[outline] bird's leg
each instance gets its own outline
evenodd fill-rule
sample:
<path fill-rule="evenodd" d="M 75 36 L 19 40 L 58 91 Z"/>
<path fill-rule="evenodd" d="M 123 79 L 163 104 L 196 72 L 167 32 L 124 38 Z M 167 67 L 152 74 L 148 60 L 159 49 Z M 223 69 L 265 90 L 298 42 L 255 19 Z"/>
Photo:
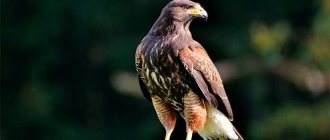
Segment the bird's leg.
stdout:
<path fill-rule="evenodd" d="M 170 106 L 165 103 L 159 98 L 155 96 L 153 96 L 152 98 L 151 96 L 152 102 L 156 111 L 158 117 L 160 121 L 164 127 L 166 131 L 166 133 L 165 140 L 170 140 L 171 133 L 173 132 L 176 122 L 176 113 Z"/>
<path fill-rule="evenodd" d="M 184 117 L 185 117 L 187 133 L 186 140 L 190 140 L 192 139 L 192 135 L 194 131 L 201 129 L 204 127 L 204 122 L 205 124 L 207 114 L 205 105 L 203 100 L 196 95 L 195 93 L 191 92 L 190 92 L 186 94 L 184 98 Z"/>
<path fill-rule="evenodd" d="M 192 138 L 193 130 L 192 130 L 189 128 L 187 128 L 187 133 L 186 140 L 192 140 Z"/>
<path fill-rule="evenodd" d="M 165 140 L 170 140 L 171 133 L 173 132 L 173 129 L 169 129 L 171 130 L 166 130 Z"/>

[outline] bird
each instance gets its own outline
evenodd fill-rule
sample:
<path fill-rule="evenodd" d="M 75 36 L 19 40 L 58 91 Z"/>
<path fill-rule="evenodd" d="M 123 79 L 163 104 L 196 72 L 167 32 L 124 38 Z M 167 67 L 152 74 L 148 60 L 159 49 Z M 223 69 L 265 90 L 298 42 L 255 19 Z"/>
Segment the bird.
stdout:
<path fill-rule="evenodd" d="M 190 31 L 190 25 L 194 18 L 208 19 L 208 14 L 205 10 L 199 3 L 188 0 L 172 0 L 163 8 L 160 15 L 151 28 L 146 36 L 142 40 L 136 49 L 135 58 L 135 63 L 140 87 L 143 94 L 146 99 L 151 102 L 160 121 L 166 131 L 165 140 L 169 140 L 174 129 L 178 117 L 182 117 L 185 121 L 186 129 L 186 140 L 191 140 L 194 132 L 197 132 L 202 138 L 206 140 L 230 139 L 237 140 L 237 139 L 244 140 L 232 124 L 233 116 L 233 112 L 222 82 L 221 77 L 217 69 L 207 53 L 200 43 L 194 40 Z M 224 115 L 218 108 L 218 100 L 222 100 L 228 116 Z"/>

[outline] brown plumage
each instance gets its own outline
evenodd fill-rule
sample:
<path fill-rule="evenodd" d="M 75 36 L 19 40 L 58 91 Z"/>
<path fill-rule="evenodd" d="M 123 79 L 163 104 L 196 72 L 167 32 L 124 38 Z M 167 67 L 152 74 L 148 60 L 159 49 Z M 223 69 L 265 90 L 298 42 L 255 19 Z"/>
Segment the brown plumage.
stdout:
<path fill-rule="evenodd" d="M 199 132 L 201 136 L 207 139 L 227 138 L 232 139 L 238 138 L 233 127 L 226 117 L 221 113 L 215 113 L 215 118 L 224 116 L 227 120 L 213 120 L 210 110 L 216 109 L 217 103 L 216 96 L 220 97 L 225 106 L 226 110 L 228 114 L 229 120 L 233 120 L 233 113 L 222 83 L 221 78 L 215 66 L 204 49 L 198 42 L 194 41 L 190 32 L 189 27 L 192 20 L 197 17 L 207 18 L 207 13 L 199 4 L 188 0 L 173 0 L 164 7 L 160 16 L 154 24 L 146 37 L 142 41 L 138 47 L 136 53 L 136 68 L 138 72 L 139 83 L 143 93 L 146 98 L 153 103 L 158 117 L 166 130 L 166 135 L 165 139 L 169 139 L 175 125 L 177 113 L 185 119 L 187 128 L 187 140 L 191 140 L 193 130 Z M 222 126 L 226 126 L 228 121 L 230 125 L 229 128 L 232 136 L 223 130 Z M 214 133 L 208 130 L 211 125 L 215 125 L 215 129 L 224 132 Z M 219 123 L 220 127 L 214 124 Z"/>

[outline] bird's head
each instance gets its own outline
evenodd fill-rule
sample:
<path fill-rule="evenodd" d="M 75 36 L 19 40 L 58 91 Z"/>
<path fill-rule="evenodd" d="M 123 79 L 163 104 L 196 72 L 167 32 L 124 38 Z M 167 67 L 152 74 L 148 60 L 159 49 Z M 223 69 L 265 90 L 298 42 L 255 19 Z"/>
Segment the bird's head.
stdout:
<path fill-rule="evenodd" d="M 153 26 L 149 33 L 152 35 L 156 35 L 156 36 L 160 35 L 165 36 L 172 34 L 180 30 L 183 26 L 185 29 L 189 29 L 185 32 L 187 36 L 188 35 L 190 34 L 189 27 L 189 26 L 191 22 L 194 18 L 202 18 L 207 19 L 208 15 L 206 11 L 202 8 L 200 4 L 189 0 L 173 0 L 167 4 L 163 9 L 160 16 L 159 17 Z"/>
<path fill-rule="evenodd" d="M 175 20 L 180 21 L 178 22 L 188 23 L 194 19 L 195 18 L 203 18 L 207 20 L 208 16 L 207 12 L 202 8 L 200 4 L 189 0 L 173 0 L 165 6 L 162 12 L 164 15 L 171 16 L 172 19 Z"/>

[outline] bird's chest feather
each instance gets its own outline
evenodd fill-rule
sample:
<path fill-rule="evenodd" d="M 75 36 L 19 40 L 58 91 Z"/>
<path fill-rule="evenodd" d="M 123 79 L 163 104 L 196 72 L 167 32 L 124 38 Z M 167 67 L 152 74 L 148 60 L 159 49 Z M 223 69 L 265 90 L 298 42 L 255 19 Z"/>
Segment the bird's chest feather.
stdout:
<path fill-rule="evenodd" d="M 185 72 L 180 60 L 170 49 L 164 48 L 158 47 L 160 48 L 154 48 L 149 50 L 144 53 L 143 60 L 140 73 L 143 78 L 143 82 L 146 84 L 149 93 L 153 96 L 158 96 L 166 102 L 170 104 L 177 104 L 177 106 L 182 106 L 182 99 L 186 93 L 190 90 L 189 83 L 187 83 L 187 77 L 189 77 L 186 72 Z"/>

